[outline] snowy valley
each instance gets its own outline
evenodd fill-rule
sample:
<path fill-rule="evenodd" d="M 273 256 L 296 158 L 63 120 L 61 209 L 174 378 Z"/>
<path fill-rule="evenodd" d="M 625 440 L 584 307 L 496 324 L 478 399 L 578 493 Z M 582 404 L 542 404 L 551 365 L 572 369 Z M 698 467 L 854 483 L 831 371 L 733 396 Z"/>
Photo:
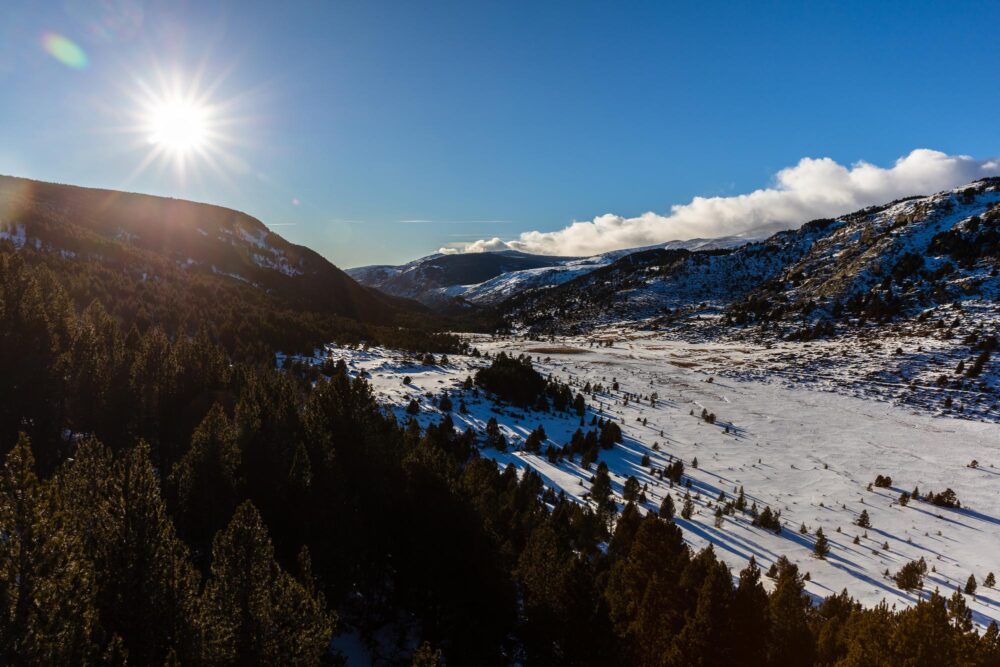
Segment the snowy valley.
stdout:
<path fill-rule="evenodd" d="M 540 475 L 547 488 L 588 504 L 595 466 L 582 467 L 581 457 L 560 454 L 578 429 L 589 430 L 597 419 L 619 423 L 623 439 L 597 458 L 607 464 L 619 510 L 630 476 L 642 486 L 641 508 L 655 513 L 669 494 L 679 514 L 688 493 L 694 510 L 690 518 L 675 517 L 693 549 L 711 546 L 736 574 L 752 557 L 765 571 L 782 555 L 810 574 L 805 589 L 818 600 L 845 589 L 863 604 L 910 605 L 936 588 L 946 595 L 966 585 L 971 574 L 979 584 L 1000 567 L 1000 499 L 994 489 L 1000 470 L 1000 424 L 932 415 L 862 395 L 850 396 L 835 382 L 816 377 L 809 384 L 781 374 L 755 375 L 744 370 L 776 352 L 747 345 L 688 343 L 639 332 L 607 331 L 595 337 L 568 337 L 542 342 L 519 338 L 473 337 L 469 342 L 486 356 L 529 354 L 539 372 L 586 394 L 586 414 L 531 410 L 500 402 L 465 381 L 490 360 L 461 354 L 432 360 L 383 349 L 329 347 L 312 358 L 279 359 L 279 364 L 299 362 L 322 367 L 344 361 L 351 376 L 367 378 L 378 400 L 404 424 L 412 417 L 423 427 L 450 417 L 457 429 L 475 431 L 481 455 Z M 968 600 L 978 626 L 1000 617 L 1000 592 L 981 586 Z M 922 558 L 928 566 L 923 591 L 903 591 L 892 578 L 906 563 Z M 899 501 L 917 489 L 921 495 L 953 490 L 962 506 L 950 509 L 916 498 Z M 781 533 L 753 524 L 753 513 L 780 510 Z M 496 420 L 506 446 L 499 450 L 485 434 L 491 417 Z M 661 473 L 679 459 L 685 472 L 675 485 Z M 546 437 L 538 451 L 525 449 L 530 435 L 540 425 Z M 819 528 L 831 548 L 824 560 L 813 555 Z M 745 509 L 716 514 L 738 498 L 743 489 Z M 870 527 L 858 526 L 862 511 L 869 517 Z M 891 478 L 887 485 L 873 485 L 882 477 Z"/>

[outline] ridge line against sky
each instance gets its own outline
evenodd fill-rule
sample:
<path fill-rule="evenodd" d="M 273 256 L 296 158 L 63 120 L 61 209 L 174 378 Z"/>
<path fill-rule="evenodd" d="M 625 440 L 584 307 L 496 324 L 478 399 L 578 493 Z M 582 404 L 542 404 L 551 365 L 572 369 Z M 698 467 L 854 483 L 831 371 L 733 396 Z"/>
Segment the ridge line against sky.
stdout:
<path fill-rule="evenodd" d="M 803 158 L 794 166 L 782 169 L 775 175 L 773 185 L 740 195 L 708 197 L 695 196 L 689 203 L 673 205 L 667 215 L 650 212 L 627 218 L 607 212 L 588 221 L 576 221 L 556 231 L 527 231 L 508 241 L 496 237 L 468 242 L 455 242 L 439 249 L 441 253 L 478 252 L 512 250 L 549 255 L 585 256 L 679 240 L 760 234 L 795 228 L 811 220 L 841 215 L 908 196 L 927 195 L 954 188 L 984 177 L 1000 175 L 1000 160 L 995 158 L 982 160 L 963 155 L 951 155 L 928 149 L 915 149 L 886 169 L 861 160 L 847 167 L 829 158 Z"/>

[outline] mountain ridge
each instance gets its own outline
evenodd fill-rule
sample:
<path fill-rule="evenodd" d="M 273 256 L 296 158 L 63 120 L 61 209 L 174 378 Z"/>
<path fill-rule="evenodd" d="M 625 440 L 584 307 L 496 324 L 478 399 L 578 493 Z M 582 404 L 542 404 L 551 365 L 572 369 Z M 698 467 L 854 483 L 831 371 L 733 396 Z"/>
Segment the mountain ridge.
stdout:
<path fill-rule="evenodd" d="M 172 330 L 197 328 L 199 322 L 226 322 L 216 326 L 216 337 L 224 338 L 229 349 L 245 345 L 240 341 L 267 340 L 269 345 L 309 350 L 347 332 L 351 340 L 373 336 L 372 326 L 389 332 L 402 325 L 425 330 L 437 327 L 439 319 L 422 304 L 364 287 L 313 250 L 289 242 L 254 217 L 230 208 L 170 198 L 0 176 L 0 252 L 12 253 L 32 266 L 44 267 L 66 285 L 79 310 L 96 300 L 117 317 L 145 327 L 156 325 Z"/>

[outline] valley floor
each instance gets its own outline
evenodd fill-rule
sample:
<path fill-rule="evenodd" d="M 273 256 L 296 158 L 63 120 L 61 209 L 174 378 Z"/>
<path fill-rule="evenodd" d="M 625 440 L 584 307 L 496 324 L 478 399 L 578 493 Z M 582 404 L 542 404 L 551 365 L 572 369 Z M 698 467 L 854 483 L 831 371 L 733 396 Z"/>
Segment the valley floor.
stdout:
<path fill-rule="evenodd" d="M 753 556 L 765 571 L 782 554 L 810 574 L 807 592 L 821 598 L 844 589 L 868 606 L 885 599 L 890 605 L 912 605 L 918 594 L 900 591 L 885 573 L 894 573 L 906 562 L 924 557 L 928 565 L 924 596 L 936 587 L 947 596 L 973 574 L 980 586 L 970 603 L 977 625 L 1000 618 L 1000 591 L 982 586 L 987 573 L 1000 571 L 1000 424 L 914 412 L 913 408 L 833 390 L 803 364 L 785 374 L 750 373 L 761 356 L 777 354 L 735 344 L 692 343 L 638 336 L 618 336 L 610 347 L 595 347 L 585 338 L 565 338 L 552 342 L 476 337 L 470 341 L 482 352 L 530 353 L 538 370 L 580 390 L 586 382 L 620 386 L 588 398 L 587 425 L 594 415 L 618 421 L 625 440 L 599 456 L 608 464 L 619 501 L 625 479 L 632 474 L 647 487 L 645 509 L 654 511 L 669 492 L 679 510 L 685 490 L 680 484 L 673 489 L 639 463 L 645 454 L 657 470 L 676 457 L 684 462 L 696 511 L 690 520 L 675 519 L 694 549 L 710 545 L 737 573 Z M 411 398 L 419 401 L 418 421 L 424 426 L 443 417 L 431 399 L 448 391 L 455 405 L 451 415 L 457 427 L 482 431 L 492 415 L 511 444 L 505 452 L 485 447 L 481 453 L 504 465 L 535 469 L 548 485 L 584 503 L 592 473 L 573 462 L 550 463 L 544 453 L 547 444 L 564 446 L 581 423 L 575 415 L 527 411 L 498 404 L 461 387 L 463 380 L 489 361 L 481 358 L 451 356 L 446 365 L 424 365 L 392 350 L 328 348 L 321 357 L 343 358 L 353 375 L 365 373 L 379 399 L 403 421 Z M 715 508 L 720 492 L 732 499 L 742 485 L 749 504 L 780 510 L 784 528 L 779 535 L 751 525 L 749 515 L 725 516 L 721 529 L 715 526 Z M 961 509 L 941 508 L 921 500 L 899 505 L 900 493 L 918 487 L 922 493 L 953 489 L 962 503 Z M 540 424 L 550 440 L 537 455 L 523 451 L 524 438 Z M 825 561 L 812 557 L 816 528 L 822 528 L 832 547 Z M 877 475 L 891 476 L 891 487 L 867 489 Z M 867 531 L 853 524 L 864 509 L 872 518 Z M 703 410 L 717 415 L 713 425 L 701 418 Z M 625 402 L 624 393 L 647 398 Z M 659 394 L 654 408 L 647 396 Z M 460 399 L 469 412 L 459 412 Z"/>

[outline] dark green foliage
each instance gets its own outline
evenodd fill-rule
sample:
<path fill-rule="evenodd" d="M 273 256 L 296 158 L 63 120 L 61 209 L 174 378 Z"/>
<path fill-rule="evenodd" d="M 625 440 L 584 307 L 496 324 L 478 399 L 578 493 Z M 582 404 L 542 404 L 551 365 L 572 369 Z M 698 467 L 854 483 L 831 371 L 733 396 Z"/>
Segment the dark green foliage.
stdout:
<path fill-rule="evenodd" d="M 961 508 L 961 503 L 952 489 L 948 488 L 944 491 L 938 493 L 928 492 L 925 497 L 929 501 L 936 506 L 952 508 Z"/>
<path fill-rule="evenodd" d="M 780 518 L 780 510 L 772 512 L 769 507 L 765 507 L 756 518 L 753 519 L 752 524 L 772 531 L 776 533 L 780 533 L 782 529 Z"/>
<path fill-rule="evenodd" d="M 916 561 L 911 561 L 902 566 L 898 572 L 894 575 L 894 580 L 897 586 L 904 590 L 919 590 L 923 588 L 923 578 L 927 571 L 927 565 L 923 558 Z"/>
<path fill-rule="evenodd" d="M 796 566 L 780 556 L 777 565 L 777 581 L 769 602 L 768 618 L 770 630 L 768 660 L 771 664 L 795 666 L 800 665 L 804 666 L 812 664 L 814 647 L 812 634 L 808 622 L 809 602 L 804 593 L 803 579 L 799 574 Z"/>
<path fill-rule="evenodd" d="M 584 415 L 585 405 L 583 397 L 578 393 L 575 400 L 569 385 L 545 379 L 533 368 L 530 355 L 509 356 L 502 352 L 494 357 L 489 367 L 478 369 L 474 382 L 501 399 L 522 407 L 530 406 L 535 410 L 546 412 L 553 409 L 558 412 L 573 410 L 579 416 Z"/>
<path fill-rule="evenodd" d="M 634 476 L 630 476 L 626 481 L 623 487 L 623 498 L 625 502 L 636 502 L 639 500 L 639 496 L 641 492 L 641 488 L 639 482 Z"/>
<path fill-rule="evenodd" d="M 693 503 L 691 499 L 690 494 L 686 494 L 684 500 L 682 507 L 681 513 L 681 517 L 686 520 L 690 520 L 693 516 L 694 508 Z"/>
<path fill-rule="evenodd" d="M 675 514 L 675 508 L 673 500 L 669 493 L 664 495 L 664 497 L 659 509 L 659 517 L 669 520 L 672 520 Z"/>
<path fill-rule="evenodd" d="M 213 544 L 211 575 L 204 591 L 207 643 L 204 656 L 212 663 L 251 665 L 284 663 L 299 664 L 317 664 L 324 653 L 333 630 L 333 623 L 314 596 L 276 563 L 270 539 L 259 515 L 251 503 L 245 502 L 237 510 L 228 526 L 216 536 Z"/>
<path fill-rule="evenodd" d="M 190 447 L 173 471 L 172 480 L 176 486 L 178 502 L 177 520 L 182 531 L 194 544 L 207 546 L 215 533 L 225 525 L 236 506 L 240 493 L 238 473 L 240 465 L 240 453 L 235 430 L 219 404 L 215 404 L 193 434 Z"/>
<path fill-rule="evenodd" d="M 0 477 L 0 524 L 3 528 L 3 537 L 0 541 L 0 661 L 4 664 L 46 665 L 83 663 L 92 658 L 95 651 L 94 636 L 98 619 L 95 596 L 96 590 L 93 566 L 86 558 L 85 546 L 70 526 L 71 515 L 63 505 L 54 489 L 40 482 L 34 471 L 34 460 L 28 440 L 23 435 L 8 456 Z"/>
<path fill-rule="evenodd" d="M 521 406 L 533 405 L 545 388 L 546 381 L 532 366 L 531 360 L 529 356 L 511 357 L 502 352 L 493 358 L 490 366 L 477 371 L 475 378 L 477 384 L 501 398 Z"/>
<path fill-rule="evenodd" d="M 825 536 L 821 528 L 817 530 L 816 536 L 816 540 L 814 544 L 813 553 L 818 559 L 825 559 L 830 551 L 829 541 Z"/>

